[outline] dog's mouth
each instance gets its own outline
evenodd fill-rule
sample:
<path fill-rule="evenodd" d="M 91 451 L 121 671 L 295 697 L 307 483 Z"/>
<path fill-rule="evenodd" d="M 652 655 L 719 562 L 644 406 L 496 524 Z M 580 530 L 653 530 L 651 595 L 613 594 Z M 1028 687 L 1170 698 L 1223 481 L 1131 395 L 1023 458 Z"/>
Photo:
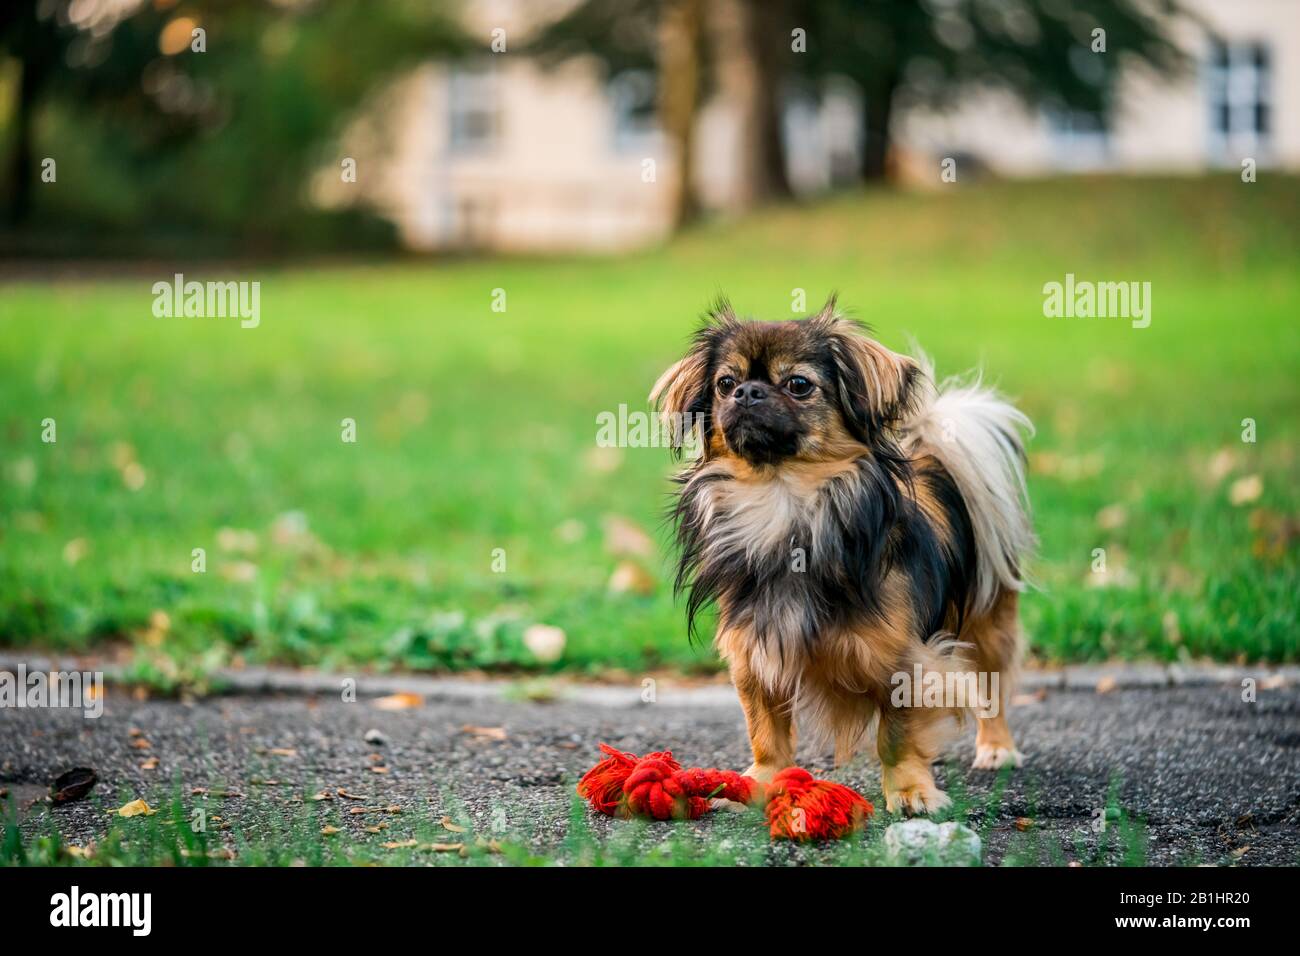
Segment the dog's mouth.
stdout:
<path fill-rule="evenodd" d="M 770 414 L 745 410 L 726 415 L 722 424 L 723 434 L 727 444 L 735 453 L 753 464 L 774 464 L 797 453 L 799 445 L 799 430 L 789 421 L 774 421 Z"/>

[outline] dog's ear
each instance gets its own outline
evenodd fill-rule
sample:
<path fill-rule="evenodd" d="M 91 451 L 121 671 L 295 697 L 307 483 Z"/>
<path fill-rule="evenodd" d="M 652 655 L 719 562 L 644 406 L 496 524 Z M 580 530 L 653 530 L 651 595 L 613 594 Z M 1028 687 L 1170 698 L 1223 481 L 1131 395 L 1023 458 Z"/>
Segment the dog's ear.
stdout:
<path fill-rule="evenodd" d="M 707 414 L 709 403 L 709 369 L 710 361 L 709 348 L 705 343 L 697 342 L 685 356 L 667 369 L 656 382 L 649 395 L 649 401 L 656 408 L 673 449 L 680 449 L 697 421 L 696 416 Z"/>
<path fill-rule="evenodd" d="M 698 405 L 703 394 L 707 394 L 708 384 L 708 351 L 696 344 L 685 356 L 669 366 L 650 391 L 650 402 L 661 415 L 684 415 Z"/>
<path fill-rule="evenodd" d="M 715 351 L 739 323 L 730 305 L 725 298 L 719 298 L 694 336 L 691 348 L 683 358 L 671 366 L 661 375 L 650 392 L 649 401 L 658 410 L 661 422 L 668 435 L 671 447 L 677 452 L 696 433 L 706 454 L 712 425 L 710 418 L 713 390 L 711 375 Z"/>
<path fill-rule="evenodd" d="M 881 430 L 895 423 L 907 413 L 916 395 L 916 388 L 921 372 L 916 362 L 909 357 L 895 353 L 870 337 L 866 328 L 839 315 L 836 311 L 836 301 L 834 295 L 811 321 L 827 342 L 836 371 L 838 399 L 847 424 L 859 440 L 868 441 Z"/>

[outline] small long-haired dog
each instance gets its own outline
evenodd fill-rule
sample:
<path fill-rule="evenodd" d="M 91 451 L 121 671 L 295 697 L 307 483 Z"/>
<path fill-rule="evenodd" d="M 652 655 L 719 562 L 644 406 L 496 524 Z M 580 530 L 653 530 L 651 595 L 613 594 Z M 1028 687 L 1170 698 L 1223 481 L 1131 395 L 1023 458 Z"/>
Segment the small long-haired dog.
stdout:
<path fill-rule="evenodd" d="M 796 714 L 802 731 L 833 742 L 837 766 L 850 758 L 873 727 L 888 809 L 927 813 L 949 804 L 930 772 L 945 735 L 975 703 L 938 699 L 930 706 L 899 706 L 893 690 L 916 675 L 994 674 L 999 699 L 980 703 L 975 768 L 1021 764 L 1004 714 L 1020 646 L 1017 608 L 1022 558 L 1034 543 L 1025 491 L 1021 430 L 1032 428 L 1026 416 L 979 383 L 935 386 L 928 362 L 893 353 L 836 312 L 834 296 L 819 313 L 806 319 L 774 322 L 739 321 L 724 300 L 709 314 L 687 355 L 663 373 L 650 394 L 662 414 L 693 424 L 698 433 L 683 437 L 698 443 L 698 453 L 682 473 L 674 514 L 680 551 L 677 586 L 689 591 L 688 616 L 692 633 L 698 612 L 717 604 L 717 642 L 743 706 L 754 760 L 748 773 L 764 781 L 794 762 Z"/>

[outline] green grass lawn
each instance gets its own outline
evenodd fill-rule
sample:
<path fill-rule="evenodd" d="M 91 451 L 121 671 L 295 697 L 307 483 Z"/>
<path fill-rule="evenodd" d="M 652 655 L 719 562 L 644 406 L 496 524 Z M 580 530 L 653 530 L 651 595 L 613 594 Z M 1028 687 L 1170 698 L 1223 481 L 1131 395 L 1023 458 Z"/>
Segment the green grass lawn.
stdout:
<path fill-rule="evenodd" d="M 679 354 L 704 305 L 724 291 L 743 314 L 788 317 L 794 289 L 806 289 L 810 312 L 832 288 L 894 348 L 915 337 L 947 374 L 978 364 L 1036 420 L 1030 485 L 1042 547 L 1023 612 L 1035 655 L 1052 661 L 1109 657 L 1300 660 L 1297 454 L 1300 448 L 1300 179 L 1268 177 L 1248 186 L 1231 177 L 1169 181 L 1089 179 L 981 186 L 940 193 L 854 195 L 694 230 L 661 249 L 627 258 L 337 266 L 237 273 L 261 281 L 261 327 L 241 330 L 237 319 L 153 318 L 151 283 L 171 276 L 168 266 L 96 282 L 11 284 L 0 289 L 0 643 L 80 650 L 105 641 L 130 642 L 139 675 L 164 683 L 192 680 L 213 666 L 241 660 L 420 668 L 715 669 L 712 649 L 687 642 L 681 606 L 671 597 L 662 517 L 672 463 L 661 448 L 596 451 L 596 415 L 624 404 L 641 410 L 651 382 Z M 1044 318 L 1042 286 L 1069 274 L 1085 280 L 1152 282 L 1151 327 L 1135 330 L 1126 319 Z M 640 562 L 657 583 L 650 597 L 609 592 L 616 565 L 603 528 L 613 515 L 646 529 L 661 546 Z M 536 621 L 561 627 L 568 637 L 560 661 L 539 666 L 521 636 Z M 357 442 L 341 441 L 342 419 L 356 420 Z M 45 418 L 57 421 L 57 443 L 41 441 Z M 206 549 L 206 573 L 191 571 L 194 548 Z M 1255 420 L 1256 442 L 1241 440 L 1245 418 Z M 494 289 L 505 290 L 506 312 L 492 311 Z M 187 279 L 232 278 L 193 267 Z M 1093 572 L 1097 548 L 1105 549 L 1106 573 Z M 504 549 L 505 572 L 493 571 L 494 549 Z"/>

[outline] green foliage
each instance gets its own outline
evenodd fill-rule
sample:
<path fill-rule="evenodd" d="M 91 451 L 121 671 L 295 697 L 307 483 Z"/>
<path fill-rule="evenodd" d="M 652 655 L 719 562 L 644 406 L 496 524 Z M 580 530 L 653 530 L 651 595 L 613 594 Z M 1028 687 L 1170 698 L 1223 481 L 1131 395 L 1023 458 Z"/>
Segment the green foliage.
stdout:
<path fill-rule="evenodd" d="M 167 250 L 180 234 L 194 252 L 283 249 L 310 251 L 346 240 L 353 246 L 391 242 L 391 230 L 357 214 L 327 215 L 313 210 L 307 193 L 313 174 L 346 120 L 371 92 L 420 60 L 460 55 L 472 46 L 441 4 L 403 0 L 369 4 L 333 3 L 284 5 L 265 0 L 187 0 L 164 11 L 144 3 L 94 35 L 70 23 L 67 2 L 53 3 L 50 15 L 31 17 L 30 4 L 18 4 L 27 14 L 3 25 L 6 38 L 39 37 L 40 43 L 14 43 L 9 51 L 27 67 L 17 93 L 35 98 L 39 154 L 61 156 L 61 190 L 37 190 L 35 245 L 52 232 L 65 245 L 70 225 L 91 223 L 110 234 L 119 255 L 124 239 Z M 191 50 L 188 25 L 206 30 L 204 51 Z M 82 251 L 108 251 L 101 245 L 81 239 Z M 22 148 L 18 132 L 9 131 L 10 151 Z"/>
<path fill-rule="evenodd" d="M 528 52 L 539 56 L 544 64 L 553 64 L 581 55 L 595 55 L 607 74 L 613 75 L 630 70 L 653 70 L 656 64 L 657 36 L 662 0 L 582 0 L 560 17 L 547 24 L 529 44 Z"/>

